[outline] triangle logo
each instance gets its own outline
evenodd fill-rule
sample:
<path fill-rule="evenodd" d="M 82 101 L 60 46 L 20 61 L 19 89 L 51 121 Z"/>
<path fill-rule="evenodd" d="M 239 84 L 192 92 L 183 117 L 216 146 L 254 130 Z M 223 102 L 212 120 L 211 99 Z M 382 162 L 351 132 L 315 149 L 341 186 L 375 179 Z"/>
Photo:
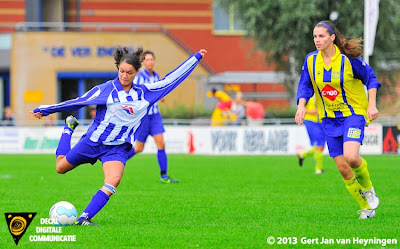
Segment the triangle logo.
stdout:
<path fill-rule="evenodd" d="M 22 213 L 5 213 L 6 223 L 7 221 L 8 228 L 13 238 L 16 245 L 18 245 L 19 240 L 20 240 L 26 231 L 36 214 L 36 213 L 29 212 L 31 213 L 24 212 L 20 212 Z"/>

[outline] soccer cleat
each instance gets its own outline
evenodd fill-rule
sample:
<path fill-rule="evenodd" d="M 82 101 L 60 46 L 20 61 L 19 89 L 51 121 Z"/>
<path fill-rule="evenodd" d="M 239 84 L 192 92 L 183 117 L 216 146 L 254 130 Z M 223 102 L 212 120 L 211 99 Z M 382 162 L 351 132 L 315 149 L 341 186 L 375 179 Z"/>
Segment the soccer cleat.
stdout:
<path fill-rule="evenodd" d="M 379 199 L 376 193 L 375 192 L 373 187 L 371 187 L 371 189 L 364 191 L 364 195 L 367 200 L 368 204 L 370 209 L 376 209 L 379 205 Z"/>
<path fill-rule="evenodd" d="M 69 127 L 73 132 L 75 128 L 79 125 L 79 121 L 72 115 L 70 115 L 66 118 L 65 123 Z"/>
<path fill-rule="evenodd" d="M 85 218 L 87 219 L 84 219 L 80 221 L 76 221 L 75 224 L 75 225 L 88 226 L 98 226 L 98 224 L 92 222 L 90 218 Z"/>
<path fill-rule="evenodd" d="M 175 180 L 171 178 L 168 176 L 164 177 L 161 177 L 160 179 L 161 183 L 169 184 L 173 183 L 177 183 L 180 181 L 176 180 Z"/>
<path fill-rule="evenodd" d="M 304 158 L 302 158 L 300 154 L 297 154 L 299 166 L 302 167 Z"/>
<path fill-rule="evenodd" d="M 323 174 L 324 172 L 324 170 L 320 169 L 319 169 L 315 171 L 315 174 Z"/>
<path fill-rule="evenodd" d="M 359 220 L 360 219 L 364 219 L 375 218 L 376 213 L 375 210 L 371 209 L 363 209 L 361 210 L 360 210 L 356 213 L 360 214 Z"/>

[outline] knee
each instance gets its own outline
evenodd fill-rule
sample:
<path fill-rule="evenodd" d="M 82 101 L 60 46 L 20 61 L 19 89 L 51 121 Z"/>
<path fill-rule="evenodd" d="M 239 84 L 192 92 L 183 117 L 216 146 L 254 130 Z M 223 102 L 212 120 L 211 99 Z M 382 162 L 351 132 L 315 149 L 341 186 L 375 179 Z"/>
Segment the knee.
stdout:
<path fill-rule="evenodd" d="M 144 147 L 144 143 L 140 142 L 136 143 L 136 144 L 134 148 L 136 154 L 139 153 L 141 153 L 143 151 Z"/>
<path fill-rule="evenodd" d="M 56 164 L 56 172 L 59 174 L 65 174 L 66 172 L 65 168 L 61 166 L 63 165 L 60 164 Z"/>
<path fill-rule="evenodd" d="M 137 154 L 142 152 L 144 148 L 143 146 L 136 146 L 135 149 L 135 153 Z"/>
<path fill-rule="evenodd" d="M 114 186 L 116 188 L 119 184 L 121 180 L 122 176 L 112 176 L 114 177 L 110 177 L 106 179 L 105 179 L 104 183 L 107 184 Z"/>
<path fill-rule="evenodd" d="M 354 166 L 360 166 L 358 165 L 359 163 L 359 156 L 357 155 L 353 155 L 345 154 L 344 157 L 346 161 L 351 167 Z"/>
<path fill-rule="evenodd" d="M 157 145 L 158 149 L 161 150 L 165 149 L 165 143 L 163 140 L 161 143 L 160 141 Z"/>

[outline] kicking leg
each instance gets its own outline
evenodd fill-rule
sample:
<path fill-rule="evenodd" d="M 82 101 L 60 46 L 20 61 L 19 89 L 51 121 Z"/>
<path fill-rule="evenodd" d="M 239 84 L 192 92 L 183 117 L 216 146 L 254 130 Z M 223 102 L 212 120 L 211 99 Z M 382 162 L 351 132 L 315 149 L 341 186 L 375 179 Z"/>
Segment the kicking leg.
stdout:
<path fill-rule="evenodd" d="M 119 184 L 123 174 L 125 166 L 122 162 L 118 161 L 108 161 L 103 164 L 103 170 L 105 178 L 104 182 L 104 186 L 99 190 L 97 192 L 92 198 L 89 204 L 86 208 L 82 213 L 77 222 L 77 225 L 97 225 L 90 220 L 107 204 L 107 203 L 111 195 L 116 194 L 116 189 Z"/>

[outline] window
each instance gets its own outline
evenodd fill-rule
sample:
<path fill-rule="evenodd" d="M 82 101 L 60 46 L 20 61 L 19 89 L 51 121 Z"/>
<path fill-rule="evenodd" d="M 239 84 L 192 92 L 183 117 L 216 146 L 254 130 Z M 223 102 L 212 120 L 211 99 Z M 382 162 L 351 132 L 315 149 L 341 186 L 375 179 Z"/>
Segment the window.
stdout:
<path fill-rule="evenodd" d="M 69 100 L 81 96 L 86 92 L 94 87 L 107 81 L 115 78 L 118 74 L 115 72 L 58 72 L 57 75 L 59 84 L 58 87 L 59 90 L 58 95 L 59 102 Z M 92 119 L 90 112 L 91 106 L 85 107 L 73 112 L 63 112 L 59 114 L 58 118 L 62 120 L 71 114 L 75 116 L 79 119 Z"/>
<path fill-rule="evenodd" d="M 221 35 L 244 35 L 245 33 L 244 27 L 239 19 L 235 17 L 235 10 L 234 5 L 230 5 L 228 10 L 220 5 L 218 0 L 215 0 L 213 6 L 213 16 L 214 34 Z"/>

